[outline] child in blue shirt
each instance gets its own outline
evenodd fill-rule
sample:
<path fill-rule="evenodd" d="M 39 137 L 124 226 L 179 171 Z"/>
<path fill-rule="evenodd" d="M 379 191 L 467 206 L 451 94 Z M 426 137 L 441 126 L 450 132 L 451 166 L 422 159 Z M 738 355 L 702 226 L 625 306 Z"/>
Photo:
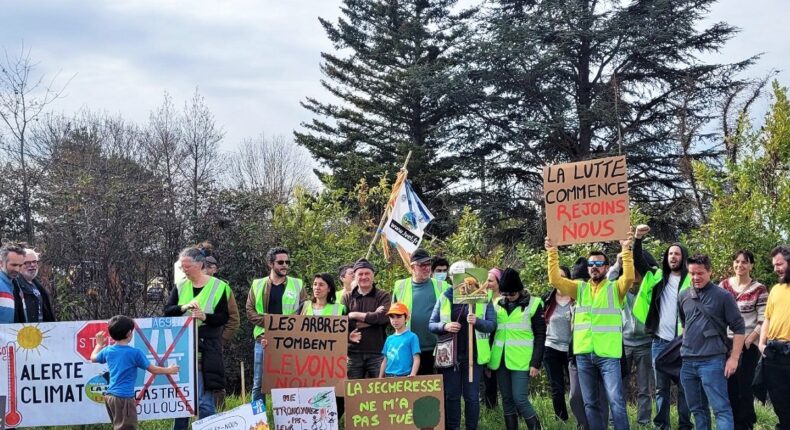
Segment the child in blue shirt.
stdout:
<path fill-rule="evenodd" d="M 104 402 L 112 423 L 114 430 L 132 430 L 138 428 L 138 424 L 134 394 L 137 369 L 142 369 L 154 374 L 177 374 L 180 368 L 176 365 L 165 368 L 151 364 L 145 354 L 140 350 L 129 345 L 133 335 L 134 321 L 126 316 L 121 315 L 111 318 L 108 324 L 109 335 L 115 340 L 115 345 L 107 346 L 108 340 L 104 332 L 97 333 L 95 339 L 96 345 L 91 355 L 91 361 L 97 363 L 106 363 L 109 370 L 110 379 L 109 386 L 104 395 Z"/>
<path fill-rule="evenodd" d="M 387 337 L 382 352 L 384 356 L 380 369 L 379 378 L 388 377 L 416 376 L 420 365 L 420 355 L 421 349 L 417 335 L 410 331 L 407 326 L 409 311 L 405 304 L 399 302 L 392 304 L 387 314 L 391 324 L 395 330 L 395 334 Z"/>

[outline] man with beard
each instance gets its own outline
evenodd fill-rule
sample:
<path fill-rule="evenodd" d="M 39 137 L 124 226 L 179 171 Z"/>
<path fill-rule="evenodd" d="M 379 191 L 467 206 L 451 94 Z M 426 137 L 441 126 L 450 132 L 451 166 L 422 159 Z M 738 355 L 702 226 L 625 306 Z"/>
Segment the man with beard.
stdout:
<path fill-rule="evenodd" d="M 590 430 L 605 430 L 608 423 L 601 419 L 601 406 L 598 400 L 598 385 L 601 377 L 611 409 L 615 430 L 629 430 L 629 425 L 624 394 L 620 360 L 622 356 L 622 310 L 625 296 L 634 279 L 633 257 L 631 247 L 633 232 L 629 232 L 627 239 L 619 241 L 622 249 L 623 275 L 615 281 L 608 281 L 607 274 L 609 267 L 607 256 L 599 251 L 591 252 L 588 257 L 588 265 L 589 281 L 573 281 L 561 276 L 558 253 L 551 240 L 547 236 L 545 244 L 548 254 L 549 282 L 561 292 L 577 301 L 573 327 L 573 346 L 585 408 L 585 413 Z"/>
<path fill-rule="evenodd" d="M 787 266 L 790 261 L 790 248 L 783 246 L 778 246 L 772 252 L 772 262 L 775 273 L 779 276 L 778 283 L 770 291 L 767 303 L 764 322 L 760 333 L 759 348 L 763 355 L 763 378 L 779 422 L 775 429 L 782 430 L 790 429 L 790 370 L 790 311 L 790 271 Z"/>
<path fill-rule="evenodd" d="M 14 288 L 15 320 L 22 323 L 39 322 L 54 322 L 55 320 L 49 295 L 45 288 L 37 281 L 39 256 L 34 249 L 26 248 L 25 253 L 24 264 L 21 273 L 13 280 Z"/>
<path fill-rule="evenodd" d="M 0 324 L 7 323 L 15 323 L 14 287 L 12 282 L 19 274 L 24 266 L 25 250 L 21 246 L 14 244 L 7 244 L 0 249 Z"/>
<path fill-rule="evenodd" d="M 265 400 L 262 390 L 262 369 L 264 362 L 264 350 L 266 345 L 264 337 L 265 325 L 265 314 L 291 315 L 296 313 L 300 306 L 307 298 L 301 279 L 287 277 L 291 264 L 288 250 L 282 247 L 276 247 L 269 250 L 266 257 L 270 272 L 269 276 L 254 280 L 249 291 L 246 306 L 246 312 L 248 319 L 253 325 L 253 335 L 255 339 L 254 360 L 253 389 L 252 396 L 253 400 Z"/>
<path fill-rule="evenodd" d="M 648 264 L 643 252 L 643 239 L 650 230 L 648 225 L 637 225 L 634 246 L 634 263 L 636 271 L 643 279 L 634 303 L 632 313 L 634 317 L 645 325 L 645 332 L 653 337 L 651 348 L 654 370 L 656 359 L 665 349 L 669 343 L 682 333 L 678 311 L 678 300 L 680 293 L 689 288 L 691 281 L 687 266 L 688 251 L 679 243 L 674 243 L 663 254 L 660 268 Z M 670 396 L 671 382 L 678 386 L 678 406 L 679 426 L 680 430 L 689 430 L 693 428 L 683 389 L 679 381 L 662 372 L 655 370 L 656 392 L 656 415 L 652 422 L 661 430 L 670 429 Z"/>

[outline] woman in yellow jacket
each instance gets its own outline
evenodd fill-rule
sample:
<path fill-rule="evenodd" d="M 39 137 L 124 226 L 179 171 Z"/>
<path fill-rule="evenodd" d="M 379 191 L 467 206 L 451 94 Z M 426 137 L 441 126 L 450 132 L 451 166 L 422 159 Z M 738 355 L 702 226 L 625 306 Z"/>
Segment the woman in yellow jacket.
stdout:
<path fill-rule="evenodd" d="M 519 415 L 524 418 L 530 430 L 541 429 L 537 414 L 529 399 L 529 380 L 538 376 L 543 356 L 546 328 L 542 301 L 538 296 L 530 296 L 525 289 L 518 272 L 508 267 L 502 274 L 499 284 L 501 298 L 496 306 L 497 326 L 489 366 L 492 370 L 496 370 L 497 381 L 502 397 L 506 430 L 518 430 Z"/>

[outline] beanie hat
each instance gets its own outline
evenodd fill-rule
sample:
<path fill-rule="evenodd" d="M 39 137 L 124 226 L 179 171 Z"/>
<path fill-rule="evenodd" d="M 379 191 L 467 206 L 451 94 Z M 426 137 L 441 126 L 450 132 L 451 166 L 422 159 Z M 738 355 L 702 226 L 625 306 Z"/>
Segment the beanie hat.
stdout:
<path fill-rule="evenodd" d="M 355 272 L 360 269 L 369 269 L 375 273 L 375 269 L 373 265 L 366 259 L 362 258 L 362 259 L 357 260 L 353 267 L 353 271 Z"/>
<path fill-rule="evenodd" d="M 510 293 L 517 292 L 524 290 L 524 286 L 520 278 L 519 272 L 511 268 L 506 268 L 502 274 L 499 284 L 500 284 L 499 288 L 500 292 L 506 292 Z"/>
<path fill-rule="evenodd" d="M 496 278 L 497 282 L 500 282 L 502 277 L 502 270 L 498 268 L 495 267 L 495 268 L 490 269 L 488 273 L 489 274 L 493 275 Z"/>

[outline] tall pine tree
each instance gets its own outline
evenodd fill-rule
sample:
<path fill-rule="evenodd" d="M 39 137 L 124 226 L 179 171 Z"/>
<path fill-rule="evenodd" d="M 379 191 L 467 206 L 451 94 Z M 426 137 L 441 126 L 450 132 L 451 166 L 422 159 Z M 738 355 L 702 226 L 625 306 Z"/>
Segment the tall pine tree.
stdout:
<path fill-rule="evenodd" d="M 497 0 L 486 9 L 478 44 L 471 54 L 468 76 L 477 89 L 475 98 L 469 98 L 470 121 L 477 123 L 469 139 L 459 140 L 458 151 L 473 158 L 485 158 L 487 193 L 501 196 L 496 214 L 506 217 L 535 205 L 527 200 L 539 201 L 538 189 L 542 183 L 541 167 L 548 164 L 575 161 L 619 153 L 621 142 L 623 154 L 628 156 L 633 200 L 644 204 L 654 217 L 677 218 L 677 207 L 689 207 L 690 160 L 719 156 L 722 146 L 704 139 L 712 137 L 701 132 L 719 110 L 717 102 L 726 91 L 740 84 L 736 75 L 754 59 L 732 64 L 711 64 L 700 61 L 700 55 L 718 51 L 738 30 L 722 22 L 705 28 L 700 24 L 715 0 Z"/>
<path fill-rule="evenodd" d="M 362 177 L 369 183 L 376 183 L 385 173 L 392 179 L 409 151 L 413 152 L 409 165 L 410 177 L 432 210 L 441 211 L 438 199 L 445 198 L 447 187 L 456 182 L 459 159 L 448 154 L 448 143 L 458 135 L 457 121 L 464 107 L 459 101 L 459 88 L 455 76 L 462 57 L 459 53 L 470 41 L 469 22 L 475 10 L 453 12 L 456 0 L 344 0 L 341 16 L 336 23 L 320 20 L 337 53 L 322 53 L 323 86 L 335 99 L 330 103 L 309 96 L 301 105 L 316 115 L 311 122 L 302 124 L 304 130 L 295 132 L 297 142 L 307 148 L 330 171 L 333 185 L 352 190 Z M 318 173 L 325 182 L 329 176 Z"/>

